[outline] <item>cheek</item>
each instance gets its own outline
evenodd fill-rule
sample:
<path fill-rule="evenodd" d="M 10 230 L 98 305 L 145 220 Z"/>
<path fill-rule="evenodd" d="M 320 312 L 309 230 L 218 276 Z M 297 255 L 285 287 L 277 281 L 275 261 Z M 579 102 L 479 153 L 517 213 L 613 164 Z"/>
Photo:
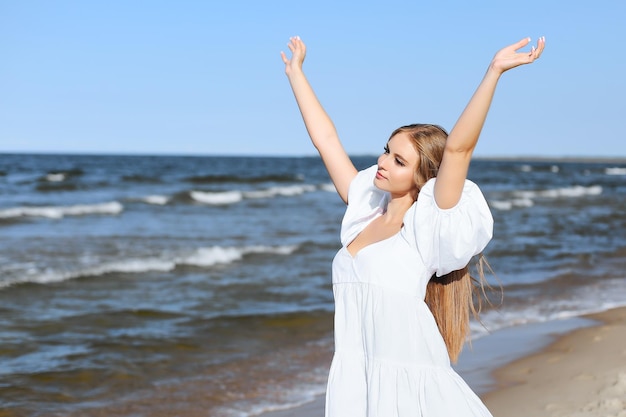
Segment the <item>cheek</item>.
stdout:
<path fill-rule="evenodd" d="M 403 172 L 403 178 L 406 183 L 407 184 L 411 186 L 414 184 L 414 174 L 412 170 L 408 169 Z"/>
<path fill-rule="evenodd" d="M 403 172 L 402 179 L 403 185 L 404 183 L 404 188 L 411 190 L 416 189 L 418 189 L 417 188 L 415 184 L 415 178 L 414 171 L 411 169 L 407 169 L 407 170 Z"/>

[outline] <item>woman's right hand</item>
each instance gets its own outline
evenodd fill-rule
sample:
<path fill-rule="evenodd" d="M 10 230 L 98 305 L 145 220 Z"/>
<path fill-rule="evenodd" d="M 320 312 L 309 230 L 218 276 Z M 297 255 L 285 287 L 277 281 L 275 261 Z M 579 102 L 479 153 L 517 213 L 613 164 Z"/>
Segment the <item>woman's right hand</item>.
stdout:
<path fill-rule="evenodd" d="M 285 64 L 285 73 L 289 76 L 292 72 L 297 71 L 301 71 L 302 67 L 306 54 L 306 47 L 304 43 L 299 36 L 294 36 L 296 37 L 291 37 L 289 42 L 288 47 L 291 52 L 291 59 L 288 59 L 285 53 L 281 51 L 281 55 L 282 59 Z"/>

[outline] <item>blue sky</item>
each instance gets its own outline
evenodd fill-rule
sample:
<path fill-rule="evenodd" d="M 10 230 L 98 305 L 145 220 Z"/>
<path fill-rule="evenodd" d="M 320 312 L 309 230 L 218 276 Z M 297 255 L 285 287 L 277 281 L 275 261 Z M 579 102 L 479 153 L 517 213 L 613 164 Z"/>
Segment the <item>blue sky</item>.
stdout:
<path fill-rule="evenodd" d="M 614 0 L 580 1 L 411 1 L 347 2 L 320 0 L 305 2 L 236 0 L 224 1 L 0 1 L 0 152 L 58 152 L 171 154 L 314 155 L 286 78 L 280 55 L 292 35 L 300 35 L 309 48 L 304 70 L 334 122 L 350 154 L 378 154 L 392 129 L 415 122 L 439 123 L 450 130 L 482 76 L 495 51 L 526 36 L 546 36 L 548 46 L 537 63 L 504 74 L 475 155 L 480 156 L 626 156 L 626 53 L 626 2 Z"/>

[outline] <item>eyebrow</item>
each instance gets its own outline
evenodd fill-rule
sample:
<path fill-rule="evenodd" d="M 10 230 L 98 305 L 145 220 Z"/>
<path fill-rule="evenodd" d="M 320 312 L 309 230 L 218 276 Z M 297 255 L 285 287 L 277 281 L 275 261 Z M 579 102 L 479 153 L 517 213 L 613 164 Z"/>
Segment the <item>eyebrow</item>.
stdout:
<path fill-rule="evenodd" d="M 396 152 L 393 152 L 393 155 L 398 158 L 403 160 L 405 163 L 409 163 L 409 161 L 401 155 Z M 387 147 L 389 150 L 389 142 L 387 142 Z"/>
<path fill-rule="evenodd" d="M 395 156 L 400 159 L 404 162 L 408 163 L 408 160 L 401 155 L 397 153 L 394 153 Z"/>

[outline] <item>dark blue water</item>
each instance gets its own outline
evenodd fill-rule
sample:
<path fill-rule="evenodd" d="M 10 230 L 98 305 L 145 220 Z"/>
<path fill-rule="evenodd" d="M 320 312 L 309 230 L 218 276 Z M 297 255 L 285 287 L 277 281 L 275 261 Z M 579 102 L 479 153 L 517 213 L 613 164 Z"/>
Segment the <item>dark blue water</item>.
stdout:
<path fill-rule="evenodd" d="M 318 158 L 188 157 L 37 155 L 0 155 L 0 407 L 6 415 L 119 415 L 180 415 L 245 416 L 302 402 L 323 391 L 332 348 L 332 292 L 330 282 L 330 261 L 339 247 L 339 227 L 344 208 Z M 489 331 L 577 316 L 626 304 L 626 161 L 517 161 L 475 160 L 469 177 L 480 185 L 489 202 L 496 222 L 494 238 L 485 253 L 505 291 L 504 304 L 497 309 L 488 307 L 481 317 Z M 354 158 L 359 169 L 375 163 L 376 157 Z M 486 336 L 485 328 L 474 325 L 474 338 Z"/>

